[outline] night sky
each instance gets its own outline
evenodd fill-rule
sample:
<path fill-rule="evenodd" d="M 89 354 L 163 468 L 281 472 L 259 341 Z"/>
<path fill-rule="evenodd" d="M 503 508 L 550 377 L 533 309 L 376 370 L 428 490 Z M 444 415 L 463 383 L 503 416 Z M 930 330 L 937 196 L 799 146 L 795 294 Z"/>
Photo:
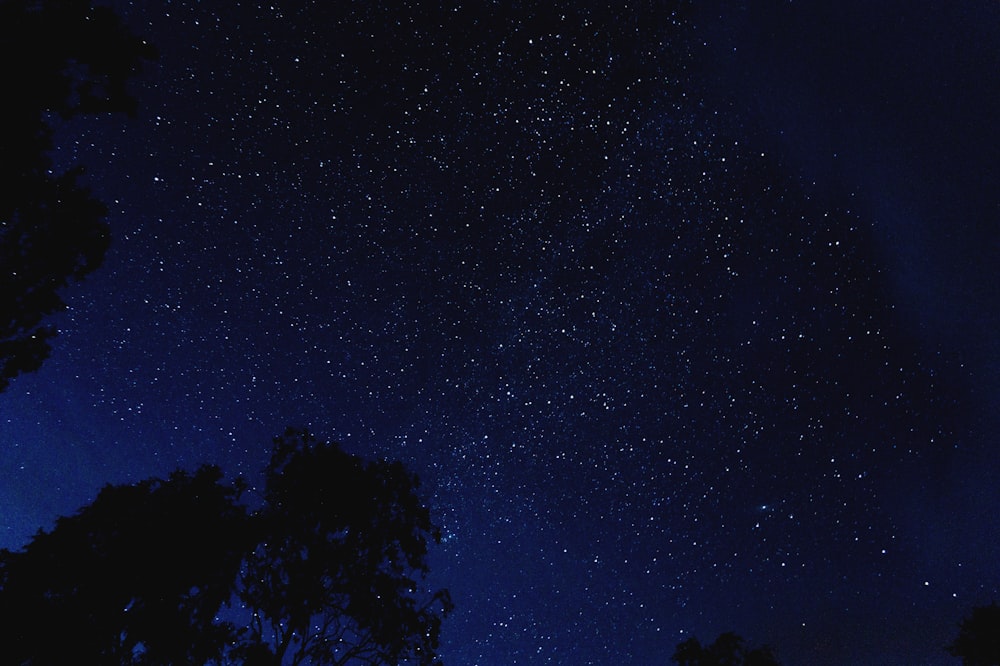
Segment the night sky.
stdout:
<path fill-rule="evenodd" d="M 84 164 L 95 195 L 108 204 L 113 243 L 100 270 L 70 290 L 52 358 L 0 395 L 0 547 L 19 548 L 39 529 L 90 501 L 102 484 L 128 482 L 207 462 L 254 480 L 269 457 L 271 437 L 293 424 L 340 442 L 352 453 L 401 459 L 417 472 L 445 540 L 432 554 L 433 585 L 449 587 L 458 608 L 445 624 L 441 656 L 451 665 L 666 664 L 678 641 L 736 630 L 753 644 L 770 643 L 786 666 L 957 664 L 943 649 L 970 608 L 1000 599 L 1000 418 L 1000 166 L 1000 5 L 994 0 L 818 1 L 567 3 L 270 2 L 120 1 L 116 10 L 161 53 L 134 85 L 140 115 L 77 119 L 59 130 L 58 165 Z"/>

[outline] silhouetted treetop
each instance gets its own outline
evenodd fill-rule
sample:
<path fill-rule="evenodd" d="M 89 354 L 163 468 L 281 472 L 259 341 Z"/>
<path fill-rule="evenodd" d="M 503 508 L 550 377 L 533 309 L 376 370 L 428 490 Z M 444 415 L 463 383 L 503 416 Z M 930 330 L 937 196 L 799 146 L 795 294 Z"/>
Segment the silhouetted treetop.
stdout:
<path fill-rule="evenodd" d="M 71 517 L 59 519 L 51 532 L 40 532 L 22 552 L 0 554 L 0 624 L 3 628 L 5 661 L 16 664 L 98 663 L 201 663 L 221 653 L 232 632 L 215 621 L 216 612 L 231 596 L 240 563 L 249 544 L 246 511 L 236 503 L 239 487 L 222 482 L 219 469 L 205 466 L 192 475 L 179 471 L 165 480 L 151 480 L 128 486 L 106 486 L 92 503 Z"/>
<path fill-rule="evenodd" d="M 136 102 L 127 89 L 127 82 L 140 71 L 143 61 L 155 57 L 155 51 L 146 43 L 129 32 L 110 8 L 95 6 L 85 0 L 4 0 L 0 2 L 1 52 L 7 90 L 12 92 L 6 114 L 32 114 L 54 112 L 66 118 L 82 113 L 135 112 Z"/>
<path fill-rule="evenodd" d="M 743 638 L 732 632 L 727 632 L 720 635 L 711 645 L 702 646 L 698 639 L 693 637 L 679 644 L 672 657 L 672 661 L 680 666 L 780 666 L 770 647 L 766 646 L 752 649 L 748 649 Z"/>
<path fill-rule="evenodd" d="M 250 511 L 241 500 L 242 482 L 226 482 L 218 468 L 209 466 L 131 485 L 106 486 L 91 504 L 70 517 L 60 518 L 51 532 L 40 532 L 21 552 L 0 551 L 0 625 L 5 642 L 3 662 L 27 666 L 69 663 L 106 664 L 367 664 L 436 664 L 441 621 L 452 607 L 446 591 L 425 592 L 427 541 L 438 535 L 416 493 L 419 481 L 399 463 L 363 460 L 303 432 L 291 431 L 279 438 L 267 472 L 263 505 Z"/>
<path fill-rule="evenodd" d="M 36 370 L 50 353 L 49 341 L 56 332 L 42 320 L 65 307 L 59 290 L 99 267 L 109 242 L 104 206 L 77 182 L 83 170 L 78 166 L 64 173 L 54 173 L 49 155 L 53 148 L 51 120 L 85 114 L 121 111 L 133 114 L 137 104 L 127 89 L 128 80 L 138 72 L 142 62 L 155 56 L 152 48 L 128 32 L 110 9 L 93 7 L 83 0 L 0 0 L 0 82 L 5 92 L 0 111 L 0 329 L 0 391 L 19 373 Z"/>
<path fill-rule="evenodd" d="M 366 664 L 435 663 L 441 619 L 452 607 L 445 590 L 420 599 L 416 594 L 427 571 L 427 540 L 440 541 L 440 534 L 418 496 L 419 479 L 398 462 L 364 461 L 303 432 L 291 430 L 275 440 L 276 447 L 266 475 L 266 507 L 258 515 L 257 548 L 249 559 L 239 598 L 268 622 L 252 623 L 249 641 L 261 655 L 265 646 L 272 651 L 275 664 L 283 663 L 289 655 L 316 664 L 362 663 Z"/>
<path fill-rule="evenodd" d="M 967 618 L 963 619 L 959 626 L 959 634 L 946 649 L 953 656 L 961 658 L 964 666 L 1000 666 L 1000 607 L 995 602 L 988 606 L 975 607 Z"/>

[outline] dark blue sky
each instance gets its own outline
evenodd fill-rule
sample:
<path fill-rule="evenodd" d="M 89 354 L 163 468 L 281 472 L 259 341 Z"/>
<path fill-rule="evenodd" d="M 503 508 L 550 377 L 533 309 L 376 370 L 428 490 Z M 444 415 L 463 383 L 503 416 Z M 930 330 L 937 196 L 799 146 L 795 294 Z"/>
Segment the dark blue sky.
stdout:
<path fill-rule="evenodd" d="M 1000 7 L 983 2 L 784 2 L 535 6 L 277 2 L 231 9 L 195 2 L 120 2 L 116 7 L 161 53 L 136 87 L 140 117 L 80 121 L 62 129 L 59 162 L 87 164 L 91 186 L 109 206 L 114 243 L 101 270 L 71 292 L 56 351 L 40 372 L 17 379 L 0 398 L 1 546 L 14 547 L 91 498 L 99 487 L 211 461 L 253 478 L 268 458 L 270 437 L 289 425 L 306 426 L 360 454 L 399 457 L 419 473 L 446 540 L 433 556 L 436 582 L 451 588 L 458 609 L 445 626 L 443 656 L 450 664 L 662 664 L 691 633 L 707 641 L 726 629 L 774 645 L 784 664 L 955 664 L 943 650 L 963 613 L 998 596 L 997 357 L 998 152 Z"/>

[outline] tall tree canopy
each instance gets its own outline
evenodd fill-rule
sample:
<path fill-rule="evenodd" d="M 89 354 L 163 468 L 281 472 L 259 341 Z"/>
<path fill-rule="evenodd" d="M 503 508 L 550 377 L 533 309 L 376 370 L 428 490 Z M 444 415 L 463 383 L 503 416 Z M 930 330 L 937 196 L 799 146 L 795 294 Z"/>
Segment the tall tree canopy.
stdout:
<path fill-rule="evenodd" d="M 54 329 L 42 320 L 66 307 L 59 290 L 93 271 L 101 263 L 109 241 L 104 208 L 78 180 L 83 170 L 78 166 L 64 173 L 55 173 L 49 154 L 53 148 L 52 120 L 85 114 L 134 111 L 136 103 L 127 90 L 127 83 L 138 71 L 143 60 L 154 57 L 154 49 L 127 31 L 110 9 L 92 7 L 84 0 L 0 0 L 0 77 L 5 93 L 0 109 L 0 391 L 19 373 L 36 370 L 49 355 Z"/>
<path fill-rule="evenodd" d="M 289 431 L 279 440 L 267 470 L 265 506 L 256 516 L 256 547 L 249 558 L 239 595 L 245 607 L 255 610 L 247 640 L 254 653 L 273 656 L 269 663 L 364 664 L 434 663 L 442 613 L 450 610 L 450 599 L 444 590 L 419 600 L 419 579 L 427 573 L 427 541 L 441 539 L 416 491 L 419 481 L 398 462 L 364 461 L 303 432 Z"/>
<path fill-rule="evenodd" d="M 6 663 L 32 666 L 61 663 L 124 664 L 434 664 L 442 619 L 452 607 L 446 590 L 428 594 L 421 589 L 427 569 L 427 541 L 439 536 L 417 494 L 418 480 L 399 463 L 363 460 L 301 432 L 290 431 L 278 439 L 267 473 L 263 504 L 251 509 L 241 502 L 242 482 L 226 482 L 218 468 L 206 466 L 193 473 L 177 472 L 165 479 L 104 488 L 93 503 L 72 516 L 59 519 L 51 532 L 41 532 L 20 552 L 0 551 L 0 633 L 4 638 Z"/>
<path fill-rule="evenodd" d="M 679 644 L 671 660 L 680 666 L 780 666 L 770 648 L 766 646 L 750 649 L 743 638 L 732 632 L 727 632 L 720 635 L 711 645 L 703 646 L 694 636 Z"/>
<path fill-rule="evenodd" d="M 988 606 L 975 607 L 969 616 L 960 623 L 958 636 L 946 649 L 951 655 L 962 659 L 963 666 L 1000 666 L 1000 607 L 995 602 Z"/>
<path fill-rule="evenodd" d="M 51 532 L 40 532 L 21 553 L 0 552 L 0 621 L 5 659 L 14 664 L 101 663 L 201 663 L 220 652 L 231 632 L 216 623 L 215 614 L 228 598 L 247 544 L 247 512 L 236 503 L 238 488 L 222 482 L 218 468 L 204 467 L 192 475 L 179 471 L 165 480 L 149 480 L 131 486 L 105 486 L 94 502 L 73 516 L 59 519 Z"/>

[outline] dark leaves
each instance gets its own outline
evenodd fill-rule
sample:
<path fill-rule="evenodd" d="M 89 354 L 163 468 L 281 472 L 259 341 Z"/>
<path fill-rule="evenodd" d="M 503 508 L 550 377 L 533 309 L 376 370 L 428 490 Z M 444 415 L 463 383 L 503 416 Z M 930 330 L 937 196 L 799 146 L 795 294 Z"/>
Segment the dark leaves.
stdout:
<path fill-rule="evenodd" d="M 307 433 L 291 430 L 275 440 L 275 453 L 267 472 L 267 506 L 259 515 L 259 546 L 248 562 L 247 584 L 240 594 L 244 603 L 270 619 L 283 621 L 277 643 L 279 658 L 287 651 L 307 651 L 314 664 L 336 663 L 352 650 L 374 663 L 396 662 L 402 659 L 435 652 L 440 615 L 451 608 L 445 593 L 433 596 L 430 605 L 420 606 L 415 595 L 426 572 L 427 539 L 437 533 L 416 492 L 419 481 L 398 462 L 363 461 L 333 445 L 320 443 Z M 253 641 L 264 642 L 264 632 L 258 632 Z"/>
<path fill-rule="evenodd" d="M 93 503 L 72 516 L 59 519 L 51 532 L 40 532 L 21 553 L 0 552 L 0 623 L 11 663 L 205 664 L 220 659 L 249 664 L 311 663 L 435 663 L 442 618 L 452 609 L 447 592 L 423 593 L 420 582 L 426 573 L 427 538 L 436 533 L 416 492 L 418 480 L 399 463 L 367 462 L 303 432 L 290 431 L 278 440 L 268 469 L 264 505 L 251 513 L 240 501 L 243 484 L 225 482 L 218 467 L 208 467 L 129 485 L 104 487 Z"/>
<path fill-rule="evenodd" d="M 964 666 L 1000 666 L 1000 606 L 994 604 L 974 608 L 970 616 L 961 621 L 959 635 L 946 649 L 953 656 L 961 658 Z"/>
<path fill-rule="evenodd" d="M 779 666 L 778 662 L 768 646 L 751 649 L 747 648 L 743 638 L 732 632 L 727 632 L 720 635 L 711 645 L 702 646 L 696 638 L 687 639 L 678 645 L 672 657 L 672 661 L 680 666 Z"/>
<path fill-rule="evenodd" d="M 135 101 L 125 88 L 144 60 L 156 56 L 150 47 L 128 32 L 108 8 L 95 8 L 80 0 L 52 0 L 33 2 L 6 0 L 0 3 L 0 78 L 7 93 L 0 108 L 0 326 L 0 391 L 17 375 L 37 369 L 50 352 L 48 341 L 56 332 L 40 322 L 66 307 L 59 292 L 70 283 L 81 279 L 100 265 L 109 241 L 105 207 L 78 182 L 83 170 L 78 167 L 61 174 L 54 173 L 48 154 L 53 149 L 50 117 L 121 111 L 134 113 Z"/>

